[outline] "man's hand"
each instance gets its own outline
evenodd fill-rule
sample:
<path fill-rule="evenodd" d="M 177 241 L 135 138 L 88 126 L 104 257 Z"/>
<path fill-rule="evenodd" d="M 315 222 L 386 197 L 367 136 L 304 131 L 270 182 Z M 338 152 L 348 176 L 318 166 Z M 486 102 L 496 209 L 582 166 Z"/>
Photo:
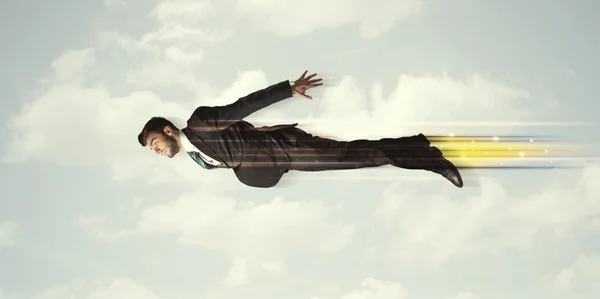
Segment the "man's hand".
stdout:
<path fill-rule="evenodd" d="M 311 96 L 305 94 L 305 92 L 309 89 L 323 85 L 322 83 L 318 83 L 323 79 L 315 79 L 311 80 L 315 75 L 316 77 L 316 73 L 309 76 L 305 78 L 307 71 L 305 71 L 301 76 L 300 78 L 294 81 L 293 90 L 293 95 L 304 97 L 305 99 L 312 100 Z"/>

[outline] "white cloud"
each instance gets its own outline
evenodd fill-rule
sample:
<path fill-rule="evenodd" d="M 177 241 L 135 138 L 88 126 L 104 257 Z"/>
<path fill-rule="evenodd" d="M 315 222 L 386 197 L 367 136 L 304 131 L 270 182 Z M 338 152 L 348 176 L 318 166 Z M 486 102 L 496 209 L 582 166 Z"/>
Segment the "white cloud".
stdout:
<path fill-rule="evenodd" d="M 248 70 L 242 72 L 238 71 L 236 80 L 230 86 L 223 90 L 216 96 L 204 98 L 202 105 L 213 106 L 225 105 L 233 102 L 239 98 L 255 91 L 266 87 L 270 84 L 275 83 L 269 81 L 265 73 L 261 70 Z"/>
<path fill-rule="evenodd" d="M 392 29 L 399 22 L 422 12 L 425 2 L 421 0 L 399 0 L 395 1 L 381 0 L 368 1 L 358 0 L 341 0 L 319 1 L 315 0 L 297 1 L 267 0 L 237 0 L 236 7 L 239 12 L 249 18 L 258 29 L 267 30 L 279 36 L 298 36 L 333 28 L 345 26 L 358 26 L 361 35 L 367 38 L 374 38 L 379 37 Z"/>
<path fill-rule="evenodd" d="M 342 296 L 341 299 L 401 299 L 408 298 L 408 293 L 406 289 L 400 284 L 395 282 L 389 281 L 383 281 L 372 278 L 367 278 L 360 282 L 361 285 L 361 289 L 356 289 Z"/>
<path fill-rule="evenodd" d="M 308 34 L 316 31 L 347 27 L 355 27 L 364 38 L 378 38 L 390 31 L 401 22 L 421 14 L 425 8 L 426 2 L 422 0 L 400 0 L 396 1 L 378 0 L 371 1 L 357 0 L 333 0 L 325 2 L 313 0 L 300 1 L 280 0 L 227 0 L 223 1 L 205 0 L 160 0 L 147 15 L 159 22 L 159 29 L 144 36 L 140 41 L 145 42 L 168 42 L 172 44 L 189 44 L 189 38 L 206 41 L 221 41 L 234 35 L 232 28 L 237 26 L 248 27 L 272 33 L 278 36 L 299 36 Z M 125 0 L 105 0 L 105 4 L 110 7 L 126 5 Z M 211 21 L 212 29 L 207 29 L 207 21 Z M 219 28 L 213 26 L 220 21 L 223 25 Z"/>
<path fill-rule="evenodd" d="M 227 30 L 213 32 L 209 32 L 201 28 L 191 28 L 183 25 L 170 23 L 162 26 L 156 31 L 143 35 L 141 39 L 141 43 L 146 43 L 165 46 L 176 44 L 180 47 L 185 47 L 189 50 L 197 46 L 217 43 L 226 40 L 231 34 L 231 32 Z"/>
<path fill-rule="evenodd" d="M 162 24 L 168 23 L 183 24 L 191 26 L 197 25 L 208 18 L 215 16 L 215 7 L 213 1 L 183 0 L 172 0 L 168 1 L 159 1 L 150 13 L 150 16 L 154 18 Z"/>
<path fill-rule="evenodd" d="M 389 246 L 386 252 L 374 253 L 399 258 L 404 262 L 417 263 L 439 263 L 477 253 L 500 253 L 507 249 L 515 249 L 528 252 L 537 236 L 547 230 L 555 234 L 543 240 L 550 242 L 589 231 L 594 228 L 588 225 L 592 219 L 600 217 L 600 187 L 595 183 L 600 176 L 600 165 L 589 165 L 584 170 L 580 181 L 573 186 L 565 182 L 549 183 L 552 187 L 546 186 L 533 195 L 516 197 L 507 192 L 505 187 L 490 179 L 480 178 L 480 192 L 462 195 L 460 200 L 456 200 L 452 192 L 445 188 L 418 195 L 400 185 L 391 187 L 385 191 L 384 199 L 374 212 L 383 228 L 388 229 L 392 236 L 389 240 Z"/>
<path fill-rule="evenodd" d="M 554 291 L 563 296 L 572 296 L 572 298 L 584 297 L 587 295 L 597 294 L 600 290 L 600 261 L 600 255 L 596 254 L 588 254 L 582 253 L 574 260 L 572 264 L 562 269 L 553 277 L 548 282 Z"/>
<path fill-rule="evenodd" d="M 506 133 L 515 126 L 487 127 L 460 123 L 467 121 L 471 122 L 518 121 L 531 116 L 535 105 L 529 93 L 523 90 L 474 74 L 465 79 L 453 78 L 446 74 L 428 74 L 423 76 L 411 75 L 398 75 L 397 84 L 389 94 L 383 94 L 383 85 L 378 82 L 373 83 L 369 91 L 359 88 L 356 79 L 350 76 L 344 77 L 339 84 L 325 90 L 322 97 L 315 98 L 319 106 L 320 115 L 311 119 L 309 128 L 346 139 L 369 137 L 393 137 L 416 134 L 422 131 L 425 135 L 434 134 L 447 134 L 453 130 L 455 134 Z"/>
<path fill-rule="evenodd" d="M 218 195 L 212 192 L 200 192 L 187 194 L 172 202 L 148 207 L 141 212 L 139 227 L 144 232 L 164 233 L 177 235 L 181 244 L 187 246 L 200 246 L 214 250 L 221 250 L 230 254 L 263 259 L 268 261 L 275 257 L 283 255 L 291 249 L 300 250 L 335 252 L 345 247 L 352 239 L 352 226 L 341 223 L 329 223 L 329 217 L 340 207 L 327 205 L 317 200 L 305 201 L 292 201 L 277 198 L 265 203 L 258 203 L 247 201 L 240 203 L 233 198 Z"/>
<path fill-rule="evenodd" d="M 92 281 L 78 280 L 68 285 L 59 285 L 51 287 L 42 292 L 34 297 L 36 299 L 59 299 L 70 298 L 93 299 L 118 298 L 153 299 L 161 299 L 149 290 L 139 285 L 130 278 L 123 277 L 119 277 L 108 283 L 101 281 Z"/>
<path fill-rule="evenodd" d="M 262 263 L 262 269 L 275 274 L 279 276 L 283 276 L 283 275 L 287 274 L 286 263 L 281 260 L 269 260 L 271 261 L 266 261 Z"/>
<path fill-rule="evenodd" d="M 234 287 L 246 284 L 247 274 L 247 263 L 246 259 L 240 257 L 236 257 L 233 261 L 228 273 L 227 277 L 224 279 L 223 284 L 228 287 Z"/>
<path fill-rule="evenodd" d="M 362 288 L 356 289 L 342 296 L 341 299 L 403 299 L 408 298 L 408 291 L 400 284 L 395 282 L 389 281 L 384 281 L 372 278 L 367 278 L 360 282 Z"/>
<path fill-rule="evenodd" d="M 395 281 L 383 280 L 371 277 L 367 277 L 360 282 L 360 287 L 334 298 L 345 299 L 406 299 L 419 298 L 418 295 L 411 292 L 402 284 Z M 463 292 L 452 296 L 443 297 L 443 299 L 476 299 L 477 297 L 471 293 L 467 292 Z M 310 299 L 325 299 L 327 298 L 315 296 Z"/>
<path fill-rule="evenodd" d="M 17 243 L 17 237 L 21 234 L 21 230 L 20 225 L 14 222 L 0 222 L 0 250 L 9 247 L 15 246 Z"/>
<path fill-rule="evenodd" d="M 74 224 L 83 228 L 89 231 L 97 238 L 103 241 L 110 243 L 114 242 L 126 237 L 129 237 L 137 233 L 135 230 L 122 230 L 117 227 L 110 225 L 108 220 L 106 218 L 98 217 L 80 216 L 75 219 Z"/>
<path fill-rule="evenodd" d="M 55 76 L 54 78 L 56 83 L 80 83 L 86 76 L 86 72 L 93 68 L 95 64 L 94 50 L 90 48 L 80 50 L 74 50 L 70 49 L 64 52 L 62 56 L 61 56 L 52 63 L 52 67 Z"/>
<path fill-rule="evenodd" d="M 215 9 L 210 1 L 199 1 L 174 0 L 170 1 L 158 1 L 147 15 L 157 23 L 157 27 L 137 36 L 133 36 L 116 29 L 108 30 L 100 32 L 97 37 L 97 47 L 99 51 L 106 52 L 110 54 L 104 64 L 115 65 L 106 76 L 113 76 L 117 73 L 124 73 L 113 78 L 115 85 L 122 84 L 119 80 L 123 77 L 125 83 L 131 88 L 156 89 L 175 86 L 182 87 L 195 93 L 210 92 L 206 83 L 198 81 L 195 75 L 204 57 L 204 46 L 213 46 L 229 39 L 232 35 L 232 31 L 225 25 L 222 29 L 206 25 L 206 21 L 216 16 Z M 122 61 L 111 61 L 109 57 L 116 57 Z"/>
<path fill-rule="evenodd" d="M 79 223 L 87 226 L 93 234 L 101 240 L 111 242 L 126 236 L 156 234 L 177 237 L 180 245 L 188 247 L 198 246 L 214 251 L 219 251 L 233 258 L 232 265 L 223 281 L 224 286 L 237 287 L 256 281 L 258 273 L 273 278 L 281 277 L 287 274 L 286 258 L 289 254 L 312 253 L 334 254 L 347 247 L 354 239 L 355 227 L 333 217 L 342 207 L 338 205 L 326 204 L 318 200 L 291 201 L 279 198 L 264 202 L 253 202 L 246 198 L 242 203 L 233 198 L 220 195 L 218 191 L 213 192 L 204 190 L 194 193 L 187 194 L 167 203 L 147 206 L 141 209 L 137 227 L 117 230 L 106 226 L 106 219 L 80 218 Z"/>
<path fill-rule="evenodd" d="M 143 34 L 136 43 L 143 45 L 150 45 L 164 49 L 172 48 L 176 45 L 178 51 L 183 54 L 195 55 L 186 52 L 196 53 L 200 53 L 200 47 L 207 45 L 213 45 L 226 40 L 232 36 L 232 31 L 227 26 L 222 29 L 218 29 L 213 26 L 207 26 L 205 22 L 217 16 L 216 9 L 212 1 L 171 0 L 167 1 L 159 1 L 154 8 L 150 11 L 149 16 L 157 21 L 159 25 L 156 30 Z"/>

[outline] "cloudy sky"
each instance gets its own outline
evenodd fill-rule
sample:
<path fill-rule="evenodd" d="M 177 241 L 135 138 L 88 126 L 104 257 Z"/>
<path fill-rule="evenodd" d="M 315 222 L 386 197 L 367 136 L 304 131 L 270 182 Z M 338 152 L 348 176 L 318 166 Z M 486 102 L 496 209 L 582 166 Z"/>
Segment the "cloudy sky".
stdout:
<path fill-rule="evenodd" d="M 386 0 L 236 0 L 158 0 L 34 1 L 0 1 L 0 82 L 1 154 L 2 196 L 0 200 L 0 299 L 159 299 L 239 298 L 334 299 L 422 299 L 595 298 L 600 291 L 600 165 L 591 159 L 581 168 L 565 170 L 464 171 L 465 188 L 459 189 L 434 174 L 387 167 L 354 171 L 290 174 L 274 189 L 247 189 L 229 170 L 206 172 L 187 157 L 159 158 L 137 144 L 136 135 L 150 116 L 167 116 L 182 125 L 196 106 L 227 104 L 251 92 L 286 79 L 295 79 L 305 70 L 318 73 L 327 84 L 311 93 L 315 100 L 289 99 L 250 116 L 255 125 L 300 122 L 300 127 L 315 134 L 342 139 L 391 137 L 418 134 L 559 134 L 598 148 L 598 126 L 590 125 L 530 126 L 529 122 L 592 122 L 600 109 L 597 79 L 599 44 L 598 1 Z M 467 126 L 463 123 L 485 121 L 509 123 L 501 126 Z"/>

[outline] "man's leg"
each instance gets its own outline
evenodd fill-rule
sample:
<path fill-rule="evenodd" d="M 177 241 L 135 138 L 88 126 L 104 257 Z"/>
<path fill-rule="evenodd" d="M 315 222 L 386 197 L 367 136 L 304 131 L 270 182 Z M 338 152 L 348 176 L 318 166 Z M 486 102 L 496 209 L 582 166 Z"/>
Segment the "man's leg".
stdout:
<path fill-rule="evenodd" d="M 430 146 L 430 143 L 424 135 L 420 134 L 408 137 L 392 138 L 385 138 L 378 140 L 368 140 L 338 141 L 311 135 L 301 130 L 297 140 L 297 147 L 290 151 L 291 165 L 289 170 L 308 171 L 316 171 L 353 169 L 391 165 L 402 168 L 427 170 L 440 174 L 457 186 L 462 187 L 462 180 L 457 170 L 452 163 L 446 160 L 438 149 Z"/>
<path fill-rule="evenodd" d="M 429 145 L 429 141 L 421 134 L 415 136 L 395 138 L 386 138 L 378 140 L 368 140 L 364 139 L 349 141 L 339 141 L 320 137 L 305 133 L 296 142 L 297 146 L 291 154 L 293 170 L 316 171 L 336 169 L 351 169 L 389 165 L 410 169 L 430 169 L 435 165 L 435 161 L 439 160 L 439 156 Z"/>
<path fill-rule="evenodd" d="M 371 147 L 368 141 L 359 140 L 351 141 L 338 141 L 330 139 L 318 137 L 313 137 L 308 141 L 298 142 L 298 146 L 291 151 L 291 170 L 310 171 L 339 170 L 381 166 L 390 164 L 390 160 L 385 156 L 381 150 Z"/>

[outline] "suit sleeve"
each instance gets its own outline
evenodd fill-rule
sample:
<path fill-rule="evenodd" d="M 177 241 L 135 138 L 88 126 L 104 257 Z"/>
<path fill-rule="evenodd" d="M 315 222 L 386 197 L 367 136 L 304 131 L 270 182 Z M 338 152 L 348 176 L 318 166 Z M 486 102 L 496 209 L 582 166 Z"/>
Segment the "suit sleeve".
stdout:
<path fill-rule="evenodd" d="M 228 105 L 211 107 L 203 106 L 197 108 L 194 113 L 191 120 L 195 122 L 201 122 L 205 125 L 214 129 L 220 130 L 228 127 L 237 122 L 242 120 L 258 110 L 265 108 L 273 104 L 293 96 L 292 89 L 290 82 L 286 80 L 250 94 Z"/>

